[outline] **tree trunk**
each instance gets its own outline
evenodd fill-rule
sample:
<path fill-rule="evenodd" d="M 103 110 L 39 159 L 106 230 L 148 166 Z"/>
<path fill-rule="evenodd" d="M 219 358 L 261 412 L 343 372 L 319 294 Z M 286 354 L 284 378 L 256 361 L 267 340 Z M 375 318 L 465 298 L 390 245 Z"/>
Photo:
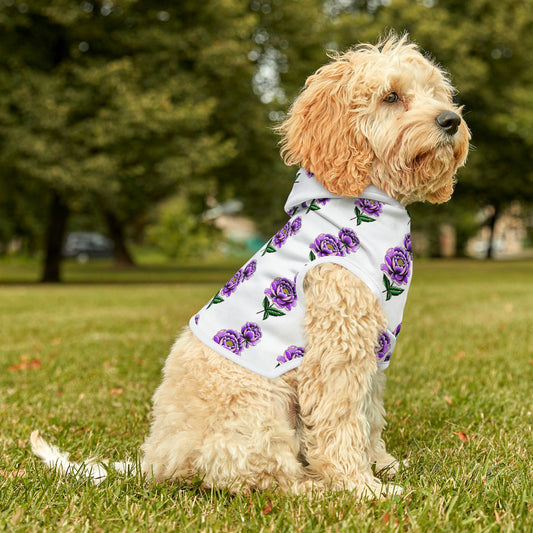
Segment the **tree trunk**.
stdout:
<path fill-rule="evenodd" d="M 106 211 L 104 213 L 108 229 L 109 235 L 114 244 L 114 258 L 116 266 L 126 266 L 130 267 L 135 266 L 135 262 L 126 245 L 123 225 L 111 211 Z"/>
<path fill-rule="evenodd" d="M 490 232 L 489 240 L 488 244 L 486 258 L 489 259 L 493 259 L 495 250 L 494 245 L 495 231 L 495 227 L 500 214 L 500 210 L 499 206 L 494 206 L 494 213 L 490 221 L 490 226 L 489 224 Z"/>
<path fill-rule="evenodd" d="M 59 194 L 53 191 L 49 209 L 48 222 L 45 238 L 45 255 L 41 282 L 51 282 L 56 283 L 61 281 L 60 270 L 62 258 L 62 248 L 66 230 L 66 226 L 69 214 L 69 209 Z"/>

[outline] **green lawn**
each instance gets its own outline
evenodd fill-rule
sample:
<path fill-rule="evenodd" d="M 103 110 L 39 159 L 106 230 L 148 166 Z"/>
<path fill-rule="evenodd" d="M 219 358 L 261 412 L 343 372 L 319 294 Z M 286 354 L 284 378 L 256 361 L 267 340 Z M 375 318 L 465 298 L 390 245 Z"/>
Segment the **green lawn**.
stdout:
<path fill-rule="evenodd" d="M 188 319 L 240 265 L 230 262 L 119 272 L 104 263 L 85 266 L 69 265 L 64 277 L 72 283 L 59 286 L 41 286 L 25 282 L 35 279 L 35 267 L 0 264 L 0 279 L 11 281 L 0 289 L 0 530 L 17 531 L 400 531 L 440 532 L 483 531 L 533 531 L 533 437 L 532 433 L 533 335 L 533 263 L 529 262 L 418 262 L 401 335 L 390 369 L 386 401 L 389 423 L 386 436 L 391 453 L 411 461 L 396 481 L 406 488 L 404 496 L 384 501 L 360 502 L 349 493 L 329 494 L 310 502 L 306 497 L 288 497 L 272 492 L 233 497 L 226 493 L 176 485 L 149 486 L 136 477 L 124 478 L 114 473 L 98 487 L 82 480 L 64 480 L 47 471 L 28 451 L 29 432 L 38 427 L 51 442 L 71 452 L 74 460 L 93 454 L 117 460 L 134 455 L 147 432 L 150 397 L 160 379 L 160 369 L 173 339 Z"/>

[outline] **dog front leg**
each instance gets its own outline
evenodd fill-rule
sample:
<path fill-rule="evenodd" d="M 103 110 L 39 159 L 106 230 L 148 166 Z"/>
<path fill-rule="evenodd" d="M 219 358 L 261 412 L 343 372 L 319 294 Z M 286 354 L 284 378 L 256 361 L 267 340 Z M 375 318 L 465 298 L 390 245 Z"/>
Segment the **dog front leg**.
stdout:
<path fill-rule="evenodd" d="M 306 276 L 304 287 L 307 306 L 305 322 L 307 345 L 305 357 L 298 371 L 298 390 L 302 428 L 302 451 L 308 464 L 310 475 L 318 478 L 335 490 L 352 489 L 362 496 L 375 496 L 400 491 L 397 487 L 383 485 L 373 474 L 371 467 L 370 422 L 367 410 L 373 379 L 377 371 L 375 356 L 375 343 L 385 324 L 385 316 L 376 298 L 364 283 L 344 268 L 331 264 L 324 264 L 311 269 Z"/>

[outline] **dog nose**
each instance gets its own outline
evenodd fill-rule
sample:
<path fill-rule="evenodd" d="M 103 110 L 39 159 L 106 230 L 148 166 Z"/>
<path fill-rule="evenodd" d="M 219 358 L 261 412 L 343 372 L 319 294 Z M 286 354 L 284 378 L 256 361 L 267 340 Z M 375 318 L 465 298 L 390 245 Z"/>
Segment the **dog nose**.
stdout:
<path fill-rule="evenodd" d="M 461 122 L 461 117 L 455 113 L 450 111 L 446 111 L 441 113 L 437 116 L 436 121 L 437 125 L 449 135 L 453 135 L 456 133 Z"/>

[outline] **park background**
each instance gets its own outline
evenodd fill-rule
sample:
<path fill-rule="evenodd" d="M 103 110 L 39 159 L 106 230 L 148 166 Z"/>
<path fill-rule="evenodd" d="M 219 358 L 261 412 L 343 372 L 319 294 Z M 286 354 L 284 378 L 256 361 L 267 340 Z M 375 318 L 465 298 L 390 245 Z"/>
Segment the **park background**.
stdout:
<path fill-rule="evenodd" d="M 533 264 L 531 260 L 533 188 L 531 157 L 533 132 L 533 0 L 455 0 L 188 0 L 168 1 L 0 0 L 0 337 L 0 529 L 11 531 L 432 531 L 531 531 L 533 527 L 533 449 L 531 387 L 533 380 Z M 447 205 L 411 205 L 416 264 L 401 338 L 389 371 L 385 403 L 389 423 L 385 438 L 392 453 L 411 462 L 394 480 L 407 490 L 402 498 L 362 503 L 349 493 L 327 494 L 320 498 L 287 497 L 272 490 L 249 495 L 203 490 L 198 482 L 151 486 L 138 477 L 111 476 L 97 487 L 82 478 L 65 480 L 45 469 L 28 451 L 28 436 L 35 428 L 78 460 L 93 455 L 119 460 L 135 456 L 149 428 L 150 397 L 159 383 L 164 359 L 178 331 L 241 265 L 245 257 L 284 223 L 283 205 L 296 171 L 281 164 L 274 130 L 308 75 L 327 60 L 326 50 L 343 50 L 358 42 L 375 41 L 390 30 L 405 32 L 449 71 L 473 137 L 467 166 L 459 172 L 455 196 Z M 95 231 L 113 241 L 114 257 L 81 263 L 61 256 L 66 234 Z"/>
<path fill-rule="evenodd" d="M 274 0 L 146 1 L 98 2 L 57 0 L 30 2 L 1 0 L 0 13 L 0 257 L 29 257 L 41 265 L 35 277 L 49 282 L 61 280 L 61 250 L 68 232 L 97 231 L 112 239 L 116 265 L 131 265 L 158 257 L 172 261 L 249 252 L 284 223 L 283 204 L 297 169 L 283 166 L 274 129 L 309 75 L 327 60 L 326 50 L 344 50 L 357 42 L 376 41 L 390 30 L 405 32 L 449 71 L 474 139 L 467 167 L 461 171 L 453 202 L 440 207 L 412 205 L 414 247 L 422 256 L 522 256 L 533 243 L 533 172 L 530 155 L 533 142 L 533 4 L 529 0 L 503 1 L 403 0 Z"/>

